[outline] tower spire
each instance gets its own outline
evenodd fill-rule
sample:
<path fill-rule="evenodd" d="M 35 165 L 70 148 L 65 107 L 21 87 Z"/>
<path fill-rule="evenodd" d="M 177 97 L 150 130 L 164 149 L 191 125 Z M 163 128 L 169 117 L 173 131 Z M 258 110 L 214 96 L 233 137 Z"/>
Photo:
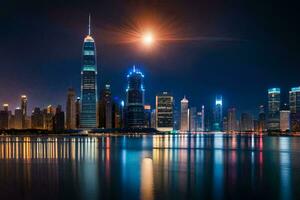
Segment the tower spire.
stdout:
<path fill-rule="evenodd" d="M 88 35 L 91 35 L 91 14 L 89 12 L 89 20 L 88 31 Z"/>

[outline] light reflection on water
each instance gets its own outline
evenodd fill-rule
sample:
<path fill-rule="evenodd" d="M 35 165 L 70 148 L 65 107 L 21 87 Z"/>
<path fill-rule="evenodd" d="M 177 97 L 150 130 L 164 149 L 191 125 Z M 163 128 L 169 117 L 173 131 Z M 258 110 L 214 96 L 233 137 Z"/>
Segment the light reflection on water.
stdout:
<path fill-rule="evenodd" d="M 261 199 L 265 198 L 280 199 L 291 199 L 300 195 L 299 190 L 295 189 L 300 182 L 300 138 L 251 136 L 212 134 L 210 135 L 161 135 L 147 136 L 89 137 L 78 138 L 74 137 L 0 137 L 0 195 L 5 198 L 16 199 L 38 199 L 42 198 L 57 199 L 104 199 L 186 199 L 190 198 L 203 199 Z"/>

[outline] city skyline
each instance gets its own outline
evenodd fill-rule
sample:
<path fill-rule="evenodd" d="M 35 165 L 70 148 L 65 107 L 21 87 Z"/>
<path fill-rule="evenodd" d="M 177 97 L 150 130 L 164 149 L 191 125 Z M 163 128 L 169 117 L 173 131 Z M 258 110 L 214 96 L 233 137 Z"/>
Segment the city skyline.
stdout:
<path fill-rule="evenodd" d="M 79 10 L 80 3 L 75 3 L 73 8 L 69 8 L 67 3 L 62 3 L 60 9 L 56 10 L 48 2 L 40 5 L 46 12 L 34 12 L 30 14 L 23 13 L 21 8 L 15 7 L 13 3 L 8 3 L 8 9 L 17 15 L 13 19 L 4 11 L 3 16 L 3 29 L 11 33 L 1 33 L 3 48 L 2 56 L 3 66 L 7 66 L 4 70 L 7 75 L 0 82 L 1 87 L 0 102 L 9 102 L 12 107 L 17 107 L 19 94 L 27 94 L 30 100 L 29 111 L 33 110 L 35 106 L 45 107 L 49 104 L 56 105 L 61 103 L 65 109 L 65 90 L 71 86 L 75 88 L 77 97 L 79 96 L 80 86 L 79 82 L 81 65 L 80 54 L 82 35 L 86 33 L 86 24 L 88 13 L 92 14 L 97 45 L 100 69 L 103 75 L 98 84 L 101 90 L 107 83 L 111 85 L 112 95 L 124 99 L 125 76 L 127 69 L 137 63 L 145 74 L 145 85 L 151 85 L 151 90 L 147 90 L 145 98 L 147 104 L 155 105 L 155 95 L 162 91 L 168 91 L 174 94 L 174 98 L 178 103 L 184 94 L 189 98 L 192 104 L 198 107 L 202 105 L 210 106 L 216 94 L 223 94 L 225 107 L 235 107 L 239 110 L 252 111 L 260 104 L 266 104 L 265 97 L 265 89 L 273 87 L 281 87 L 283 95 L 282 99 L 287 102 L 289 89 L 300 84 L 297 76 L 299 72 L 297 58 L 293 53 L 295 49 L 291 41 L 293 37 L 287 38 L 282 36 L 281 44 L 276 43 L 278 36 L 276 31 L 270 35 L 259 35 L 260 31 L 256 28 L 245 34 L 250 28 L 255 28 L 254 23 L 247 23 L 248 27 L 241 31 L 236 29 L 229 21 L 233 19 L 231 15 L 224 21 L 228 28 L 220 27 L 214 31 L 215 27 L 221 23 L 221 15 L 213 15 L 215 20 L 205 27 L 207 12 L 198 15 L 190 6 L 186 5 L 181 8 L 181 3 L 175 2 L 169 9 L 166 5 L 161 6 L 160 11 L 173 11 L 183 16 L 180 25 L 191 35 L 195 36 L 208 37 L 206 41 L 196 41 L 166 42 L 159 48 L 155 48 L 151 51 L 136 48 L 138 44 L 114 44 L 115 35 L 107 36 L 113 29 L 118 35 L 125 33 L 119 29 L 128 29 L 127 24 L 106 12 L 100 12 L 108 6 L 105 2 L 102 8 L 97 8 L 98 3 L 92 2 L 91 5 L 83 5 L 84 9 Z M 153 13 L 146 17 L 140 13 L 146 9 L 129 3 L 124 9 L 114 8 L 129 21 L 135 18 L 141 21 L 148 18 L 156 25 L 163 14 L 152 11 L 160 5 L 151 4 L 149 8 Z M 189 10 L 201 19 L 191 31 L 186 21 L 197 21 L 186 12 Z M 279 27 L 287 28 L 286 24 L 291 18 L 284 15 Z M 266 19 L 254 18 L 254 22 L 262 23 L 271 19 L 267 17 Z M 271 21 L 269 29 L 275 29 L 275 22 Z M 32 41 L 34 35 L 34 45 L 27 45 L 27 41 Z M 239 13 L 244 21 L 250 18 Z M 94 10 L 86 7 L 94 5 L 98 10 Z M 208 4 L 205 8 L 216 8 L 212 5 Z M 136 9 L 136 15 L 131 14 L 132 9 Z M 32 26 L 26 26 L 29 18 Z M 23 36 L 17 35 L 19 31 L 24 32 Z M 32 5 L 29 9 L 34 11 L 36 7 Z M 200 3 L 193 6 L 200 8 L 202 4 Z M 257 30 L 253 38 L 249 35 Z M 175 36 L 180 36 L 180 31 L 176 32 Z M 65 15 L 68 14 L 68 18 L 60 19 Z M 286 50 L 291 52 L 287 58 Z M 241 8 L 242 4 L 237 4 L 237 8 Z M 18 59 L 13 59 L 12 55 L 16 55 Z M 252 77 L 255 78 L 255 84 L 252 83 Z M 110 22 L 103 22 L 112 17 Z M 280 10 L 275 5 L 275 11 Z M 235 39 L 228 42 L 228 38 Z M 240 81 L 246 77 L 250 79 Z M 17 46 L 14 51 L 10 49 Z M 184 52 L 190 52 L 189 56 Z M 112 55 L 118 55 L 117 59 Z M 245 69 L 247 74 L 242 73 Z M 215 37 L 220 37 L 217 41 Z M 177 23 L 173 22 L 166 25 Z M 72 12 L 76 11 L 76 15 Z"/>

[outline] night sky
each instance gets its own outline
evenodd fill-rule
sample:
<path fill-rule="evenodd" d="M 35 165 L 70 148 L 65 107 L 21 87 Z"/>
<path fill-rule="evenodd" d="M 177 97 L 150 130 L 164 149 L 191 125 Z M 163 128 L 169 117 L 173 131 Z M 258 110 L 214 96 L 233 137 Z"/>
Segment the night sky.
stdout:
<path fill-rule="evenodd" d="M 145 76 L 146 102 L 154 105 L 155 94 L 161 91 L 171 91 L 178 102 L 185 94 L 192 106 L 211 105 L 216 94 L 223 94 L 225 107 L 234 106 L 241 111 L 255 111 L 260 104 L 266 103 L 267 89 L 274 86 L 281 87 L 284 101 L 287 101 L 287 94 L 290 87 L 300 85 L 299 14 L 296 4 L 286 1 L 279 3 L 275 1 L 238 1 L 222 2 L 212 0 L 208 1 L 143 0 L 97 1 L 62 0 L 58 1 L 32 1 L 2 0 L 0 4 L 0 66 L 1 70 L 0 87 L 0 103 L 9 102 L 13 110 L 19 103 L 19 96 L 27 93 L 29 100 L 29 107 L 61 104 L 65 105 L 67 88 L 73 85 L 79 97 L 82 44 L 87 32 L 89 11 L 92 16 L 92 34 L 97 44 L 99 80 L 98 85 L 99 90 L 106 82 L 111 84 L 113 95 L 125 98 L 126 74 L 133 64 L 139 65 Z M 119 42 L 125 35 L 137 26 L 154 27 L 175 40 L 158 41 L 158 45 L 150 49 L 143 49 L 140 44 Z"/>

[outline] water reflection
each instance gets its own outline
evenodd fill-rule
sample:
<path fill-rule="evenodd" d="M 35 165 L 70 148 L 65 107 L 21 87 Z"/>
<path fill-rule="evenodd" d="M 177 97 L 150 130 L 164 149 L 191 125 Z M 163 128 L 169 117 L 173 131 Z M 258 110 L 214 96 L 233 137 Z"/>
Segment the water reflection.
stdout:
<path fill-rule="evenodd" d="M 299 156 L 300 138 L 287 138 L 255 136 L 245 136 L 214 134 L 209 135 L 157 135 L 153 136 L 89 137 L 80 138 L 72 137 L 0 137 L 0 195 L 6 199 L 40 199 L 46 197 L 52 199 L 151 199 L 252 199 L 268 198 L 279 199 L 290 199 L 300 194 L 295 188 L 300 182 L 300 172 Z"/>

